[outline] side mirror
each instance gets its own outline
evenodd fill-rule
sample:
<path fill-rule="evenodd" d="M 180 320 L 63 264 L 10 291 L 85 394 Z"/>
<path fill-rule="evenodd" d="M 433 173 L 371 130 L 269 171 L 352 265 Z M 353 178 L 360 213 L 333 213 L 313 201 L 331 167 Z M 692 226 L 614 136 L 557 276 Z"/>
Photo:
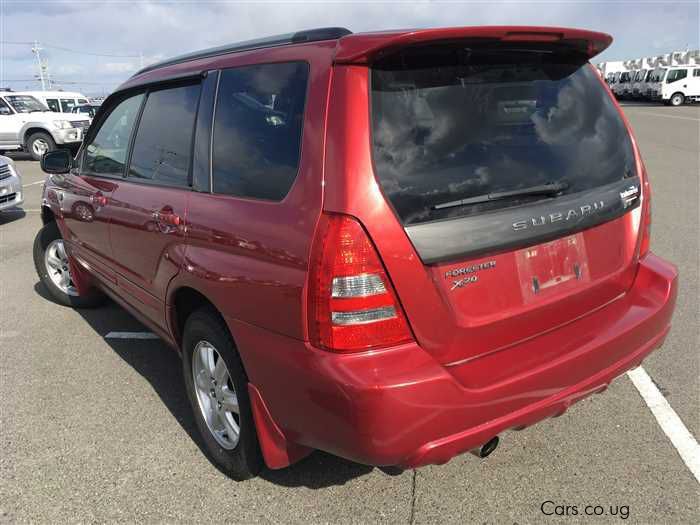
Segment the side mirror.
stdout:
<path fill-rule="evenodd" d="M 12 112 L 11 111 L 8 107 L 2 106 L 0 108 L 0 115 L 11 115 Z"/>
<path fill-rule="evenodd" d="M 72 156 L 69 150 L 65 149 L 58 149 L 45 153 L 42 157 L 40 163 L 43 171 L 49 174 L 64 174 L 69 172 L 72 166 Z"/>

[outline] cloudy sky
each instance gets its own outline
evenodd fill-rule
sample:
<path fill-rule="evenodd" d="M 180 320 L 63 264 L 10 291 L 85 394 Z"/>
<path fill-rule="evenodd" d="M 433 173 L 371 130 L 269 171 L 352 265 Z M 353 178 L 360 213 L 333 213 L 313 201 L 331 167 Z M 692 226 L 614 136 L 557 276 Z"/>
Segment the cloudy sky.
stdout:
<path fill-rule="evenodd" d="M 448 0 L 400 1 L 258 1 L 100 0 L 0 0 L 0 86 L 10 86 L 16 89 L 39 88 L 34 79 L 38 71 L 30 43 L 36 40 L 43 46 L 42 55 L 48 59 L 51 76 L 64 88 L 95 94 L 111 91 L 138 68 L 143 56 L 144 63 L 199 49 L 262 36 L 324 26 L 344 26 L 356 32 L 391 28 L 472 25 L 528 24 L 572 26 L 603 31 L 614 35 L 614 44 L 596 61 L 622 59 L 666 53 L 674 50 L 699 47 L 700 20 L 698 0 L 663 1 L 587 0 L 486 1 Z"/>

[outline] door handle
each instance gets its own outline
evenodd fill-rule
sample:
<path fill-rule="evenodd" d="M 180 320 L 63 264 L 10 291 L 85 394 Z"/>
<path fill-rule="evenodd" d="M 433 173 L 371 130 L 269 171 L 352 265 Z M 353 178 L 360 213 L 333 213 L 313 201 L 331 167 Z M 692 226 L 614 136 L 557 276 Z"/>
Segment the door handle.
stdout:
<path fill-rule="evenodd" d="M 91 200 L 92 204 L 98 206 L 102 207 L 107 205 L 107 197 L 98 192 L 98 193 L 94 194 L 91 196 Z"/>
<path fill-rule="evenodd" d="M 159 211 L 154 211 L 152 215 L 155 221 L 169 226 L 179 226 L 181 223 L 181 217 L 173 212 L 172 208 L 168 207 L 165 207 Z"/>

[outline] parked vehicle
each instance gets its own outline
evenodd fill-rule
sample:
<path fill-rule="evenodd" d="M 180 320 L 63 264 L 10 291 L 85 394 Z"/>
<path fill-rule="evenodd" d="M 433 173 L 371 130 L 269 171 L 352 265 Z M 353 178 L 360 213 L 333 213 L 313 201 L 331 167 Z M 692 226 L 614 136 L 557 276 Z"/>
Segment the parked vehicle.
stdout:
<path fill-rule="evenodd" d="M 643 80 L 639 83 L 637 87 L 638 91 L 638 98 L 645 99 L 651 99 L 651 85 L 653 85 L 655 76 L 655 69 L 648 69 Z"/>
<path fill-rule="evenodd" d="M 13 160 L 4 156 L 0 156 L 0 212 L 7 209 L 19 206 L 23 203 L 22 184 L 22 180 L 21 175 Z"/>
<path fill-rule="evenodd" d="M 650 71 L 646 69 L 641 69 L 636 71 L 631 86 L 631 91 L 630 96 L 634 99 L 639 99 L 643 97 L 644 91 L 644 86 L 647 76 Z"/>
<path fill-rule="evenodd" d="M 667 72 L 667 68 L 662 67 L 658 67 L 653 70 L 652 75 L 647 85 L 647 97 L 648 99 L 657 101 L 661 99 L 661 84 L 665 78 Z"/>
<path fill-rule="evenodd" d="M 660 84 L 660 98 L 665 104 L 673 106 L 678 106 L 682 105 L 686 102 L 696 102 L 700 101 L 700 65 L 695 66 L 679 67 L 669 67 L 664 79 Z"/>
<path fill-rule="evenodd" d="M 634 71 L 622 71 L 619 76 L 616 80 L 612 87 L 612 90 L 617 99 L 625 99 L 630 97 L 631 93 L 631 88 Z"/>
<path fill-rule="evenodd" d="M 75 92 L 55 91 L 26 91 L 17 93 L 27 95 L 34 97 L 48 107 L 50 111 L 62 113 L 71 113 L 73 108 L 76 106 L 87 104 L 89 103 L 88 99 L 80 93 Z"/>
<path fill-rule="evenodd" d="M 73 107 L 71 112 L 75 114 L 83 115 L 88 117 L 90 122 L 91 122 L 100 106 L 99 104 L 84 104 Z"/>
<path fill-rule="evenodd" d="M 442 463 L 470 449 L 485 457 L 495 449 L 499 433 L 562 414 L 573 403 L 606 387 L 662 344 L 669 329 L 677 291 L 676 268 L 650 252 L 650 184 L 637 146 L 618 106 L 588 61 L 613 41 L 607 34 L 564 28 L 518 27 L 471 27 L 354 34 L 339 28 L 319 29 L 203 51 L 148 66 L 106 99 L 74 161 L 66 152 L 50 152 L 41 161 L 47 178 L 33 257 L 40 278 L 58 304 L 93 307 L 105 293 L 134 314 L 181 354 L 185 385 L 206 450 L 221 469 L 238 479 L 252 476 L 264 465 L 282 469 L 317 448 L 365 464 L 410 467 Z"/>
<path fill-rule="evenodd" d="M 71 114 L 58 114 L 48 111 L 45 106 L 34 97 L 16 92 L 6 91 L 0 93 L 0 153 L 10 150 L 23 150 L 28 152 L 34 160 L 39 160 L 44 153 L 63 146 L 77 149 L 83 138 L 83 131 L 89 126 L 89 122 L 85 117 Z"/>

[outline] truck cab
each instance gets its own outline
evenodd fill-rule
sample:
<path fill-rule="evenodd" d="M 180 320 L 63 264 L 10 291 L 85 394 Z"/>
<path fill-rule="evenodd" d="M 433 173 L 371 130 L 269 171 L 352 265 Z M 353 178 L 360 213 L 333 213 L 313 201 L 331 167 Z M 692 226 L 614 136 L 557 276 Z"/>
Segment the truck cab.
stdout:
<path fill-rule="evenodd" d="M 631 92 L 631 86 L 632 80 L 634 73 L 633 71 L 622 71 L 616 81 L 612 88 L 613 92 L 617 99 L 622 99 L 629 96 Z"/>
<path fill-rule="evenodd" d="M 700 101 L 700 65 L 694 65 L 692 66 L 684 66 L 672 67 L 668 69 L 665 79 L 661 81 L 660 88 L 660 98 L 665 104 L 673 106 L 680 106 L 687 102 L 696 102 Z"/>
<path fill-rule="evenodd" d="M 64 113 L 71 113 L 73 108 L 82 105 L 89 104 L 88 98 L 84 95 L 78 92 L 56 91 L 26 91 L 17 93 L 20 94 L 31 96 L 38 100 L 47 107 L 51 112 Z"/>

